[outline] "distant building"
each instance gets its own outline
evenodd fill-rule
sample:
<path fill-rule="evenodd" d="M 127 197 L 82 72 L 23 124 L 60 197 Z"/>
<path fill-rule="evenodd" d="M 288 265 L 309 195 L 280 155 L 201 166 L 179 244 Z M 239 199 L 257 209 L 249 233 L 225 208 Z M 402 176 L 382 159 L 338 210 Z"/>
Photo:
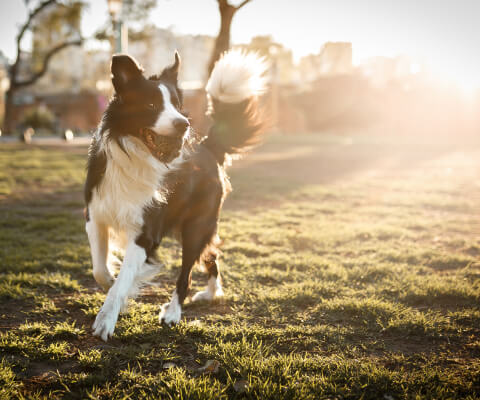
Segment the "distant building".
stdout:
<path fill-rule="evenodd" d="M 352 44 L 349 42 L 327 42 L 322 47 L 319 53 L 314 55 L 312 54 L 306 56 L 301 59 L 298 67 L 302 80 L 310 82 L 315 80 L 320 77 L 351 74 L 354 70 L 352 62 Z"/>
<path fill-rule="evenodd" d="M 144 39 L 140 41 L 134 41 L 129 43 L 129 53 L 135 57 L 145 69 L 147 75 L 159 74 L 167 66 L 174 62 L 174 53 L 176 49 L 179 52 L 182 62 L 179 74 L 179 80 L 187 88 L 196 88 L 203 87 L 207 79 L 207 70 L 208 64 L 214 45 L 215 38 L 205 35 L 177 35 L 170 30 L 149 26 L 142 31 Z"/>
<path fill-rule="evenodd" d="M 320 75 L 321 67 L 321 63 L 320 58 L 318 54 L 309 54 L 301 58 L 298 67 L 299 79 L 298 83 L 307 82 L 312 82 L 316 80 Z"/>
<path fill-rule="evenodd" d="M 96 90 L 105 94 L 110 94 L 113 88 L 112 87 L 110 73 L 111 55 L 110 51 L 98 49 L 93 50 L 84 50 L 82 59 L 83 59 L 82 71 L 83 73 L 81 84 L 82 89 Z"/>
<path fill-rule="evenodd" d="M 323 45 L 319 55 L 320 61 L 320 75 L 332 75 L 349 74 L 353 71 L 352 58 L 352 44 L 348 42 L 328 42 Z"/>
<path fill-rule="evenodd" d="M 369 59 L 363 64 L 361 65 L 360 69 L 363 75 L 367 77 L 372 84 L 376 87 L 383 87 L 392 82 L 409 77 L 418 72 L 415 68 L 421 69 L 420 65 L 412 62 L 410 58 L 406 56 L 389 57 L 377 56 Z"/>

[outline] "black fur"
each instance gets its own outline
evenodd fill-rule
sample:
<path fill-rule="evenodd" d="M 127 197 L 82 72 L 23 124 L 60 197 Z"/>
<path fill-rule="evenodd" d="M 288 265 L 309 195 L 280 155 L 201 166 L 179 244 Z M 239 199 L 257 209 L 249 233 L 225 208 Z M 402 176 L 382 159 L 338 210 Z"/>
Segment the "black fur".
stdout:
<path fill-rule="evenodd" d="M 246 152 L 260 142 L 264 128 L 262 117 L 259 112 L 258 99 L 254 98 L 249 98 L 240 103 L 234 104 L 223 103 L 215 99 L 212 99 L 209 114 L 215 123 L 211 128 L 208 136 L 205 141 L 205 145 L 212 151 L 220 164 L 224 164 L 226 154 L 237 154 Z"/>
<path fill-rule="evenodd" d="M 100 150 L 99 143 L 97 139 L 93 138 L 90 146 L 88 154 L 87 173 L 86 180 L 84 188 L 84 199 L 87 206 L 90 202 L 92 198 L 93 190 L 98 186 L 101 181 L 105 172 L 107 160 L 104 152 Z M 85 214 L 87 222 L 89 221 L 88 207 Z"/>
<path fill-rule="evenodd" d="M 172 171 L 166 178 L 166 183 L 168 194 L 167 204 L 156 202 L 152 205 L 144 209 L 144 224 L 141 235 L 137 238 L 136 243 L 145 249 L 149 258 L 153 258 L 155 253 L 163 238 L 169 234 L 175 235 L 182 244 L 182 270 L 177 282 L 177 293 L 181 304 L 185 300 L 190 283 L 191 268 L 204 257 L 209 275 L 218 276 L 218 268 L 216 264 L 216 258 L 217 250 L 215 244 L 217 229 L 218 218 L 223 200 L 228 191 L 229 183 L 223 176 L 220 166 L 211 152 L 203 143 L 194 146 L 191 157 L 180 169 Z"/>

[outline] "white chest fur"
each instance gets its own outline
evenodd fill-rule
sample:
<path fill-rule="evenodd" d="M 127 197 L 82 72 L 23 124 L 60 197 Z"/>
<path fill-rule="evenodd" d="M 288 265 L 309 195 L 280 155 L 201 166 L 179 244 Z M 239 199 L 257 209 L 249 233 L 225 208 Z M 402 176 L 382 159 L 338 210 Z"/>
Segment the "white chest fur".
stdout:
<path fill-rule="evenodd" d="M 166 166 L 155 159 L 137 138 L 125 138 L 123 142 L 127 154 L 113 141 L 104 142 L 101 151 L 105 151 L 107 160 L 105 173 L 100 183 L 93 193 L 89 209 L 92 218 L 111 227 L 117 231 L 139 232 L 143 224 L 143 209 L 154 199 L 164 201 L 164 194 L 161 189 L 164 177 L 169 170 Z"/>

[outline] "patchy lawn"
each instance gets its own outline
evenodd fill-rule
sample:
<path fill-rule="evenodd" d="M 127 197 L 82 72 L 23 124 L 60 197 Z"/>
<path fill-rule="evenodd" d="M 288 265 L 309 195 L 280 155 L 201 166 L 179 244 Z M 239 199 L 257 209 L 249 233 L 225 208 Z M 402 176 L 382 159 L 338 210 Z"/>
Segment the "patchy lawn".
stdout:
<path fill-rule="evenodd" d="M 174 242 L 166 239 L 160 252 L 166 266 L 158 273 L 157 286 L 147 289 L 120 318 L 113 339 L 106 343 L 92 336 L 90 328 L 105 296 L 96 286 L 91 273 L 89 250 L 84 231 L 82 193 L 86 147 L 54 148 L 0 145 L 0 398 L 171 398 L 194 399 L 231 398 L 307 399 L 336 398 L 392 399 L 415 398 L 480 398 L 480 147 L 472 145 L 465 149 L 444 145 L 413 144 L 364 139 L 346 140 L 313 136 L 272 137 L 264 146 L 229 170 L 234 190 L 225 205 L 219 234 L 224 239 L 222 262 L 225 297 L 212 305 L 186 303 L 181 324 L 171 328 L 158 325 L 159 305 L 167 301 L 174 286 L 180 262 L 180 250 Z M 206 277 L 195 271 L 192 294 L 206 285 Z"/>

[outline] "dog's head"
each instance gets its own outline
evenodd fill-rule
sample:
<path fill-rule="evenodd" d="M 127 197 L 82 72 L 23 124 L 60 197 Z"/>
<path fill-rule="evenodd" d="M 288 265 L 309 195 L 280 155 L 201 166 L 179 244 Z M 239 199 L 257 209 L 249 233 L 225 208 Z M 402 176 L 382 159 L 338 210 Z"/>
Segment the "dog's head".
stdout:
<path fill-rule="evenodd" d="M 190 127 L 188 119 L 181 113 L 183 96 L 178 86 L 177 79 L 180 62 L 179 54 L 175 52 L 175 60 L 172 65 L 164 69 L 161 74 L 146 78 L 142 69 L 132 57 L 121 54 L 113 56 L 111 65 L 112 81 L 115 91 L 114 97 L 105 114 L 106 125 L 109 129 L 109 136 L 121 145 L 121 139 L 126 136 L 131 135 L 143 141 L 153 155 L 162 162 L 169 162 L 178 156 Z"/>

